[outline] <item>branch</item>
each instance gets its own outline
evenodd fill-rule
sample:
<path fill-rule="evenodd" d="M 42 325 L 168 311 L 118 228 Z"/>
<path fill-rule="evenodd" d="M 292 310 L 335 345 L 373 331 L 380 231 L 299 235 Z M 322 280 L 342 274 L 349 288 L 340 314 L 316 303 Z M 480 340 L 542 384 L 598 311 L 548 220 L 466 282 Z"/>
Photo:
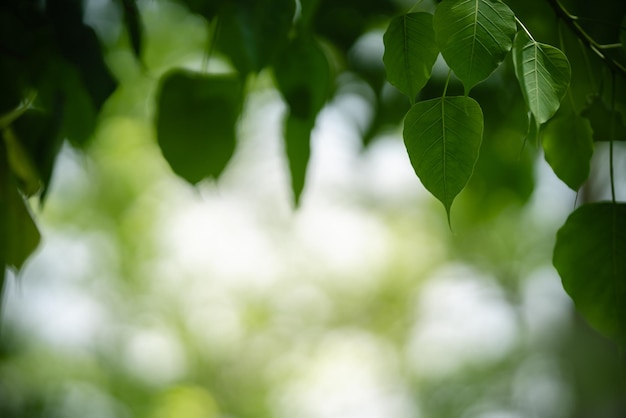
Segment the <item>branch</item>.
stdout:
<path fill-rule="evenodd" d="M 547 0 L 554 10 L 558 18 L 564 21 L 573 33 L 610 68 L 613 72 L 617 73 L 626 79 L 626 67 L 614 58 L 607 55 L 602 52 L 603 49 L 607 49 L 605 45 L 601 45 L 586 32 L 578 22 L 578 18 L 570 13 L 560 4 L 559 0 Z"/>

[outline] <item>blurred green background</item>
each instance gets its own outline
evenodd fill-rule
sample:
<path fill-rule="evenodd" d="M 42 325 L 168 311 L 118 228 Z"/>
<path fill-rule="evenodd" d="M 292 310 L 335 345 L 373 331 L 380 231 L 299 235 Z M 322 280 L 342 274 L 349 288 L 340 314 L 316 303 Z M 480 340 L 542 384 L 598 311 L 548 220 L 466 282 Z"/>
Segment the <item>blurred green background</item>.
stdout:
<path fill-rule="evenodd" d="M 398 126 L 377 131 L 363 144 L 376 113 L 370 88 L 348 71 L 342 71 L 335 96 L 318 119 L 313 136 L 313 152 L 300 209 L 293 210 L 281 136 L 281 118 L 286 109 L 267 74 L 262 72 L 250 82 L 236 153 L 218 182 L 205 181 L 193 188 L 172 173 L 157 147 L 152 119 L 157 78 L 171 68 L 202 69 L 209 29 L 207 22 L 174 2 L 150 0 L 139 3 L 145 28 L 144 70 L 134 60 L 115 2 L 87 1 L 86 20 L 96 29 L 107 50 L 107 63 L 121 84 L 101 113 L 96 134 L 85 154 L 66 145 L 61 154 L 44 209 L 33 205 L 44 242 L 19 276 L 9 275 L 4 295 L 0 347 L 0 417 L 275 418 L 567 418 L 571 417 L 622 418 L 626 415 L 626 375 L 616 347 L 592 331 L 575 312 L 550 262 L 555 233 L 576 204 L 576 195 L 554 176 L 535 144 L 524 144 L 527 126 L 519 91 L 494 97 L 493 91 L 511 83 L 513 73 L 509 62 L 471 94 L 481 98 L 488 127 L 475 175 L 456 203 L 450 231 L 442 206 L 424 190 L 411 168 Z M 383 20 L 367 30 L 350 50 L 351 65 L 381 71 Z M 423 96 L 439 94 L 447 71 L 439 62 Z M 533 26 L 533 13 L 546 13 L 519 2 L 509 2 Z M 401 109 L 408 106 L 389 85 L 384 96 Z M 208 64 L 215 72 L 228 66 L 216 56 Z M 541 21 L 532 28 L 541 37 Z"/>

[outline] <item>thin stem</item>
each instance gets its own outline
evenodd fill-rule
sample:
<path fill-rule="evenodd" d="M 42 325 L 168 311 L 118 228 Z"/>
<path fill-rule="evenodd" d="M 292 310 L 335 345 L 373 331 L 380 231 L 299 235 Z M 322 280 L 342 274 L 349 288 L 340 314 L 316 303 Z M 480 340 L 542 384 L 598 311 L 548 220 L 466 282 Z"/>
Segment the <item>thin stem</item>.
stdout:
<path fill-rule="evenodd" d="M 610 168 L 610 181 L 612 203 L 616 203 L 615 185 L 614 172 L 614 145 L 616 109 L 615 98 L 616 84 L 615 73 L 612 73 L 612 81 L 611 104 L 611 111 L 610 134 L 609 150 Z"/>
<path fill-rule="evenodd" d="M 602 49 L 606 49 L 605 46 L 600 44 L 585 31 L 578 22 L 578 17 L 571 14 L 564 8 L 558 0 L 547 0 L 550 5 L 551 5 L 557 16 L 565 22 L 573 33 L 585 44 L 585 46 L 595 53 L 599 58 L 603 60 L 608 67 L 613 71 L 619 73 L 622 77 L 626 78 L 626 68 L 619 62 L 613 58 L 606 55 L 602 52 Z"/>
<path fill-rule="evenodd" d="M 533 37 L 529 30 L 523 24 L 516 16 L 515 19 L 517 23 L 524 31 L 530 39 L 534 42 L 536 42 Z"/>

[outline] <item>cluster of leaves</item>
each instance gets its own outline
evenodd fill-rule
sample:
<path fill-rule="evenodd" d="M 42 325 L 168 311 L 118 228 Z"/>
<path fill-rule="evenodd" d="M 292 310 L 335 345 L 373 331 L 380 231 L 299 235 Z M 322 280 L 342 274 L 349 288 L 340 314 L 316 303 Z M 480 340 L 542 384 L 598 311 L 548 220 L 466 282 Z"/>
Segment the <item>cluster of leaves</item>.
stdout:
<path fill-rule="evenodd" d="M 507 5 L 497 0 L 443 0 L 433 14 L 422 12 L 409 13 L 393 18 L 384 36 L 385 48 L 384 60 L 389 81 L 406 95 L 413 104 L 405 117 L 403 134 L 409 157 L 416 173 L 426 188 L 444 205 L 450 221 L 450 211 L 454 199 L 469 181 L 479 156 L 484 124 L 481 106 L 468 95 L 472 88 L 489 77 L 510 53 L 515 74 L 529 113 L 530 136 L 538 136 L 542 125 L 550 121 L 543 133 L 543 145 L 546 158 L 557 176 L 575 191 L 588 179 L 594 139 L 612 141 L 618 139 L 615 125 L 622 126 L 613 101 L 609 131 L 593 114 L 603 102 L 597 98 L 578 114 L 572 109 L 565 110 L 553 120 L 570 85 L 572 72 L 568 58 L 561 49 L 536 41 Z M 554 254 L 554 264 L 562 278 L 564 286 L 581 312 L 593 326 L 626 343 L 626 204 L 617 202 L 614 193 L 612 202 L 584 204 L 573 213 L 559 232 Z M 462 96 L 446 96 L 447 82 L 441 98 L 415 102 L 416 98 L 431 77 L 433 66 L 439 54 L 463 85 L 466 93 Z M 598 51 L 599 46 L 576 22 L 558 1 L 550 2 L 560 17 L 573 26 L 573 30 L 595 50 L 613 71 L 624 73 L 620 63 Z"/>
<path fill-rule="evenodd" d="M 545 0 L 582 46 L 582 53 L 592 73 L 599 65 L 611 81 L 599 85 L 578 79 L 568 56 L 576 53 L 537 41 L 508 5 L 499 0 L 442 0 L 433 13 L 413 12 L 397 15 L 397 4 L 390 0 L 345 1 L 317 0 L 178 0 L 192 12 L 205 18 L 211 29 L 206 61 L 217 55 L 229 63 L 231 71 L 223 73 L 177 69 L 164 74 L 159 81 L 155 122 L 158 145 L 173 171 L 192 184 L 220 176 L 236 149 L 237 122 L 244 107 L 247 79 L 262 71 L 270 71 L 287 106 L 284 122 L 284 140 L 296 205 L 304 188 L 310 151 L 310 138 L 317 116 L 332 93 L 336 67 L 356 73 L 372 88 L 377 106 L 372 126 L 404 117 L 404 138 L 412 166 L 425 187 L 444 205 L 449 221 L 453 200 L 466 187 L 479 158 L 485 125 L 481 103 L 469 96 L 474 87 L 491 76 L 509 56 L 529 115 L 529 137 L 541 139 L 545 154 L 556 175 L 575 191 L 588 179 L 595 141 L 611 141 L 624 139 L 623 102 L 616 98 L 617 78 L 626 74 L 622 64 L 626 31 L 616 31 L 618 53 L 610 55 L 557 0 Z M 94 131 L 98 112 L 117 85 L 106 66 L 95 32 L 83 22 L 82 0 L 3 2 L 0 8 L 0 127 L 3 139 L 0 143 L 0 264 L 19 269 L 40 240 L 25 199 L 38 193 L 43 202 L 56 158 L 63 140 L 82 147 Z M 585 204 L 575 211 L 559 233 L 553 261 L 577 307 L 594 326 L 626 343 L 626 264 L 625 207 L 614 195 L 611 202 Z M 349 50 L 370 25 L 394 15 L 384 35 L 384 67 L 364 67 L 350 60 Z M 452 72 L 464 87 L 464 95 L 447 96 L 448 81 L 440 97 L 418 101 L 432 75 L 433 67 L 440 54 Z M 140 63 L 144 41 L 140 11 L 135 0 L 110 0 L 117 2 L 123 15 L 130 44 Z M 388 81 L 409 98 L 409 105 L 397 109 L 384 98 L 385 70 Z"/>

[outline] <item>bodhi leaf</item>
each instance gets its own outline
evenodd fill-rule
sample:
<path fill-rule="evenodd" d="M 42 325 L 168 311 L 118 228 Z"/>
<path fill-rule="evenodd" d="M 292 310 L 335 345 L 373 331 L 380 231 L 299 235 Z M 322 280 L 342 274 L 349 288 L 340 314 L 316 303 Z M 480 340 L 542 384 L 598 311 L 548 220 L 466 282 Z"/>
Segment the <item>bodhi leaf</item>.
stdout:
<path fill-rule="evenodd" d="M 570 114 L 566 116 L 555 118 L 546 126 L 543 136 L 543 146 L 546 161 L 549 163 L 556 175 L 572 189 L 576 191 L 588 177 L 590 169 L 590 161 L 593 154 L 593 148 L 592 130 L 589 121 L 574 114 Z"/>
<path fill-rule="evenodd" d="M 416 96 L 431 76 L 432 68 L 439 53 L 435 40 L 432 15 L 425 13 L 411 13 L 394 18 L 390 23 L 383 37 L 385 48 L 383 59 L 387 74 L 388 81 L 409 97 L 413 104 Z"/>
<path fill-rule="evenodd" d="M 310 36 L 303 35 L 294 39 L 278 58 L 274 71 L 278 87 L 289 108 L 288 114 L 286 115 L 284 132 L 287 157 L 289 161 L 293 194 L 297 206 L 305 183 L 307 166 L 310 155 L 310 137 L 317 115 L 324 105 L 329 95 L 330 87 L 330 67 L 325 54 L 316 41 Z"/>
<path fill-rule="evenodd" d="M 434 27 L 437 43 L 446 62 L 456 75 L 464 83 L 466 95 L 472 87 L 489 76 L 503 60 L 511 48 L 516 29 L 515 16 L 508 6 L 498 0 L 444 0 L 437 7 L 434 17 Z"/>
<path fill-rule="evenodd" d="M 471 176 L 478 157 L 483 131 L 483 118 L 482 111 L 478 103 L 470 97 L 444 97 L 416 103 L 408 112 L 404 124 L 403 136 L 412 166 L 423 184 L 445 207 L 450 222 L 450 209 L 454 199 L 465 186 Z"/>
<path fill-rule="evenodd" d="M 561 277 L 564 288 L 573 300 L 578 310 L 590 324 L 604 334 L 618 338 L 622 343 L 626 342 L 626 247 L 626 204 L 620 203 L 601 202 L 583 205 L 571 214 L 564 225 L 558 232 L 553 257 L 553 263 Z"/>
<path fill-rule="evenodd" d="M 539 43 L 531 39 L 523 32 L 519 32 L 515 38 L 513 49 L 513 60 L 515 73 L 520 85 L 525 102 L 539 124 L 543 124 L 553 116 L 559 108 L 561 100 L 568 88 L 571 75 L 571 70 L 569 62 L 565 54 L 558 49 L 549 45 Z"/>
<path fill-rule="evenodd" d="M 158 111 L 156 119 L 157 139 L 162 152 L 174 172 L 194 185 L 205 177 L 218 178 L 234 152 L 236 139 L 236 124 L 241 111 L 243 98 L 243 87 L 239 78 L 232 75 L 204 75 L 180 70 L 165 75 L 161 82 L 158 97 Z"/>

